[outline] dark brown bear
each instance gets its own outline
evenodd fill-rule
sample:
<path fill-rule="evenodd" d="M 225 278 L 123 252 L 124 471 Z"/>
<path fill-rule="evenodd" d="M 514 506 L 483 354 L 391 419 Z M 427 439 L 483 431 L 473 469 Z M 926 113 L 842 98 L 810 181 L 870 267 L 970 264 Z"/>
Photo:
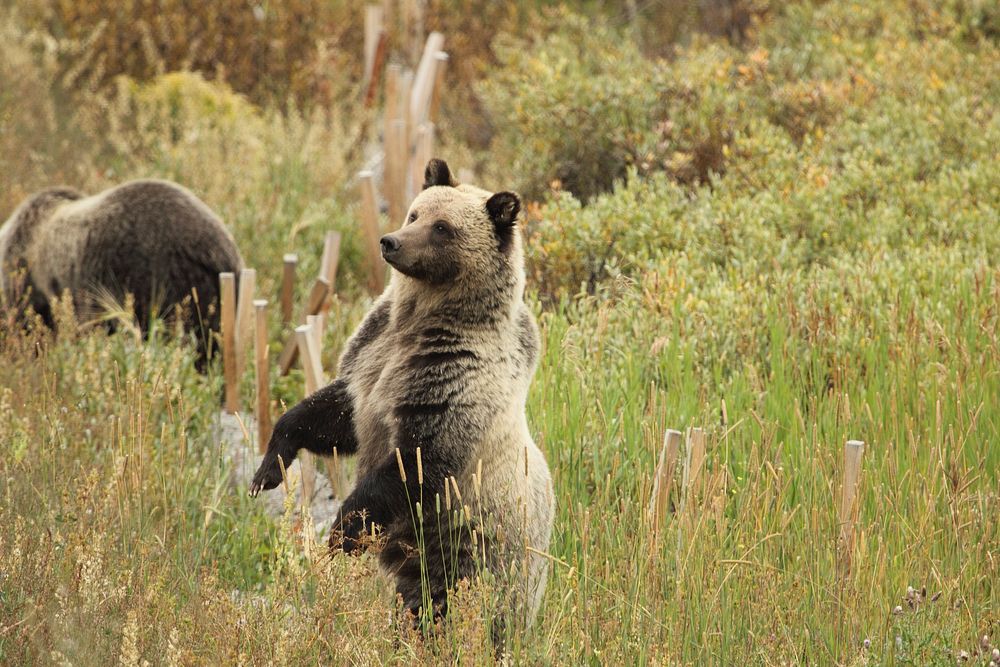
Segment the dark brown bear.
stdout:
<path fill-rule="evenodd" d="M 235 242 L 218 217 L 198 197 L 175 183 L 156 180 L 136 180 L 88 197 L 70 188 L 49 188 L 28 198 L 0 228 L 0 289 L 10 304 L 22 296 L 50 327 L 53 322 L 50 301 L 69 290 L 79 319 L 84 322 L 102 314 L 102 304 L 121 303 L 131 294 L 140 328 L 146 331 L 153 316 L 171 316 L 180 305 L 185 327 L 199 339 L 200 364 L 206 359 L 210 333 L 219 329 L 218 306 L 219 272 L 237 272 L 243 264 Z"/>

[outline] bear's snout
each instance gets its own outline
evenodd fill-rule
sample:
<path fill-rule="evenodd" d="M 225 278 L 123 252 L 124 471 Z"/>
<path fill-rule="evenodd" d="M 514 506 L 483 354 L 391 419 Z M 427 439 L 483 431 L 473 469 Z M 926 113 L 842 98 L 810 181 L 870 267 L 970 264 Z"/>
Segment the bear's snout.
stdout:
<path fill-rule="evenodd" d="M 391 235 L 385 235 L 380 240 L 381 250 L 383 258 L 387 259 L 398 251 L 401 245 L 398 239 Z"/>

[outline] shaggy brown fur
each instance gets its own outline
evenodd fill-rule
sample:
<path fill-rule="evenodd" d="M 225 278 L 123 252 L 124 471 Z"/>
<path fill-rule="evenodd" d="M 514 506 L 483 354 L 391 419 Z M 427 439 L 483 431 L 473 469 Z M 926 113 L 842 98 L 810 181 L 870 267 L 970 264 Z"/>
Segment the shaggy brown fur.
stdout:
<path fill-rule="evenodd" d="M 547 563 L 537 552 L 547 551 L 555 507 L 548 466 L 530 435 L 525 416 L 525 398 L 539 355 L 539 336 L 535 321 L 523 300 L 524 276 L 521 237 L 516 224 L 520 203 L 510 192 L 494 194 L 466 185 L 455 185 L 446 164 L 436 160 L 428 164 L 426 189 L 415 198 L 403 228 L 381 239 L 383 255 L 394 269 L 391 282 L 349 342 L 335 382 L 295 406 L 278 421 L 267 453 L 251 485 L 251 495 L 280 484 L 279 455 L 287 466 L 302 447 L 319 454 L 355 454 L 358 458 L 358 482 L 343 504 L 341 518 L 331 534 L 331 546 L 350 552 L 364 548 L 362 537 L 374 522 L 388 540 L 379 558 L 384 569 L 392 575 L 407 607 L 415 611 L 430 606 L 444 614 L 449 590 L 457 580 L 486 570 L 496 577 L 505 608 L 495 620 L 495 636 L 505 625 L 531 623 L 545 586 Z M 403 480 L 395 452 L 398 448 L 405 474 Z"/>
<path fill-rule="evenodd" d="M 28 304 L 51 326 L 50 300 L 70 291 L 80 321 L 100 315 L 102 303 L 122 303 L 131 294 L 140 326 L 145 332 L 151 319 L 157 315 L 172 316 L 177 305 L 185 312 L 185 326 L 197 334 L 204 360 L 210 332 L 218 330 L 218 273 L 239 270 L 243 263 L 233 238 L 219 219 L 202 201 L 176 183 L 154 180 L 132 181 L 90 197 L 68 188 L 54 188 L 37 193 L 24 202 L 0 228 L 0 286 L 10 302 L 19 288 L 26 288 Z M 23 284 L 17 284 L 17 275 L 23 276 Z"/>

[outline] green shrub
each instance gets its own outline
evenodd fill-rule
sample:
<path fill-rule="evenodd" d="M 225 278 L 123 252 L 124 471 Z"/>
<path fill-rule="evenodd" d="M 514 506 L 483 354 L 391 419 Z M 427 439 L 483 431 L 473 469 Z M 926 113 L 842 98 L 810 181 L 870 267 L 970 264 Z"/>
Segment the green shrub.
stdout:
<path fill-rule="evenodd" d="M 515 174 L 523 193 L 538 198 L 548 186 L 567 190 L 584 202 L 607 190 L 632 167 L 642 173 L 665 171 L 682 184 L 704 183 L 725 170 L 726 148 L 742 123 L 738 97 L 731 93 L 738 83 L 730 75 L 737 53 L 725 45 L 703 43 L 681 50 L 674 61 L 647 60 L 633 43 L 602 22 L 563 12 L 559 31 L 533 41 L 510 38 L 498 41 L 497 51 L 501 69 L 482 82 L 481 90 L 497 129 L 492 148 L 494 169 Z"/>
<path fill-rule="evenodd" d="M 526 195 L 539 196 L 552 181 L 559 180 L 564 188 L 585 199 L 610 188 L 615 179 L 623 177 L 627 165 L 638 157 L 639 145 L 654 125 L 663 102 L 657 81 L 658 67 L 642 58 L 637 48 L 606 27 L 565 12 L 562 30 L 535 41 L 508 39 L 499 41 L 496 48 L 502 69 L 484 81 L 481 90 L 499 128 L 492 151 L 506 172 L 515 174 Z"/>
<path fill-rule="evenodd" d="M 954 248 L 968 257 L 988 261 L 1000 248 L 1000 233 L 990 221 L 997 218 L 999 178 L 991 165 L 1000 136 L 995 100 L 1000 98 L 995 69 L 997 47 L 985 43 L 972 49 L 950 38 L 907 39 L 908 32 L 879 13 L 877 19 L 830 7 L 793 12 L 760 34 L 763 46 L 741 55 L 711 45 L 687 51 L 659 70 L 699 93 L 688 109 L 669 108 L 675 135 L 709 137 L 721 126 L 733 134 L 719 148 L 724 164 L 705 185 L 679 188 L 670 181 L 687 182 L 664 164 L 665 176 L 636 169 L 612 191 L 589 200 L 559 192 L 532 213 L 529 252 L 531 273 L 543 293 L 553 297 L 585 287 L 591 294 L 601 281 L 618 276 L 636 279 L 645 271 L 673 267 L 681 255 L 693 266 L 752 277 L 829 266 L 880 252 L 892 253 L 927 247 Z M 559 131 L 533 124 L 523 145 L 563 137 Z M 892 45 L 866 37 L 872 24 L 899 36 Z M 588 146 L 601 146 L 602 138 L 588 135 Z M 812 44 L 808 58 L 794 46 Z M 914 73 L 913 62 L 926 65 Z"/>
<path fill-rule="evenodd" d="M 195 4 L 181 0 L 139 0 L 125 4 L 111 0 L 23 2 L 23 6 L 32 26 L 48 34 L 63 49 L 77 45 L 84 47 L 62 55 L 62 73 L 81 87 L 102 88 L 120 75 L 142 80 L 174 70 L 194 70 L 210 77 L 221 77 L 238 90 L 258 101 L 294 99 L 329 102 L 336 99 L 336 89 L 329 87 L 354 60 L 344 57 L 353 50 L 333 51 L 328 46 L 359 32 L 361 8 L 351 3 L 322 0 L 289 0 L 274 3 L 227 0 Z"/>
<path fill-rule="evenodd" d="M 43 187 L 79 181 L 87 171 L 96 151 L 82 136 L 71 107 L 67 102 L 69 95 L 58 79 L 58 64 L 45 39 L 26 30 L 19 14 L 8 8 L 0 7 L 0 171 L 3 175 L 3 186 L 0 190 L 0 221 L 29 194 Z"/>

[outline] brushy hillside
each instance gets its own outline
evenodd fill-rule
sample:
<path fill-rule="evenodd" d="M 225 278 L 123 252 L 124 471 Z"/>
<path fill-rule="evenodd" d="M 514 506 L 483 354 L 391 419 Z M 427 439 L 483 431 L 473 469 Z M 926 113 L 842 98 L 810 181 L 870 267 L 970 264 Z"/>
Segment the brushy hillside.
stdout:
<path fill-rule="evenodd" d="M 515 188 L 526 194 L 529 295 L 543 332 L 544 354 L 529 399 L 529 423 L 553 470 L 557 504 L 549 584 L 537 625 L 512 643 L 514 661 L 526 664 L 954 664 L 963 651 L 984 666 L 1000 630 L 1000 10 L 980 0 L 883 0 L 865 3 L 714 2 L 692 16 L 628 2 L 635 16 L 606 4 L 507 3 L 508 11 L 434 2 L 436 27 L 455 32 L 453 99 L 443 123 L 442 157 L 477 170 L 485 186 Z M 0 323 L 0 664 L 411 664 L 416 661 L 490 664 L 486 585 L 462 589 L 445 630 L 425 638 L 395 625 L 391 592 L 370 558 L 328 557 L 321 546 L 305 543 L 292 518 L 275 523 L 241 492 L 231 490 L 213 426 L 221 383 L 195 374 L 189 348 L 164 336 L 142 346 L 127 329 L 113 337 L 80 330 L 65 312 L 59 338 Z M 328 368 L 366 308 L 354 181 L 376 122 L 358 103 L 356 45 L 339 23 L 359 20 L 346 4 L 330 3 L 320 22 L 297 27 L 343 69 L 322 68 L 322 84 L 282 62 L 261 82 L 245 67 L 228 79 L 155 49 L 160 67 L 115 65 L 105 33 L 58 29 L 68 3 L 13 3 L 0 9 L 0 218 L 33 189 L 60 181 L 92 191 L 137 175 L 167 177 L 188 185 L 230 224 L 263 294 L 274 295 L 283 252 L 298 251 L 310 276 L 326 229 L 345 233 L 336 316 L 326 335 Z M 677 482 L 664 532 L 654 539 L 646 514 L 663 429 L 705 427 L 709 446 L 703 488 L 682 499 Z M 842 445 L 851 438 L 866 441 L 851 572 L 837 574 Z M 294 374 L 276 389 L 289 404 L 301 397 L 301 377 Z M 721 29 L 705 8 L 730 8 Z M 316 67 L 315 52 L 303 46 L 303 67 Z"/>

